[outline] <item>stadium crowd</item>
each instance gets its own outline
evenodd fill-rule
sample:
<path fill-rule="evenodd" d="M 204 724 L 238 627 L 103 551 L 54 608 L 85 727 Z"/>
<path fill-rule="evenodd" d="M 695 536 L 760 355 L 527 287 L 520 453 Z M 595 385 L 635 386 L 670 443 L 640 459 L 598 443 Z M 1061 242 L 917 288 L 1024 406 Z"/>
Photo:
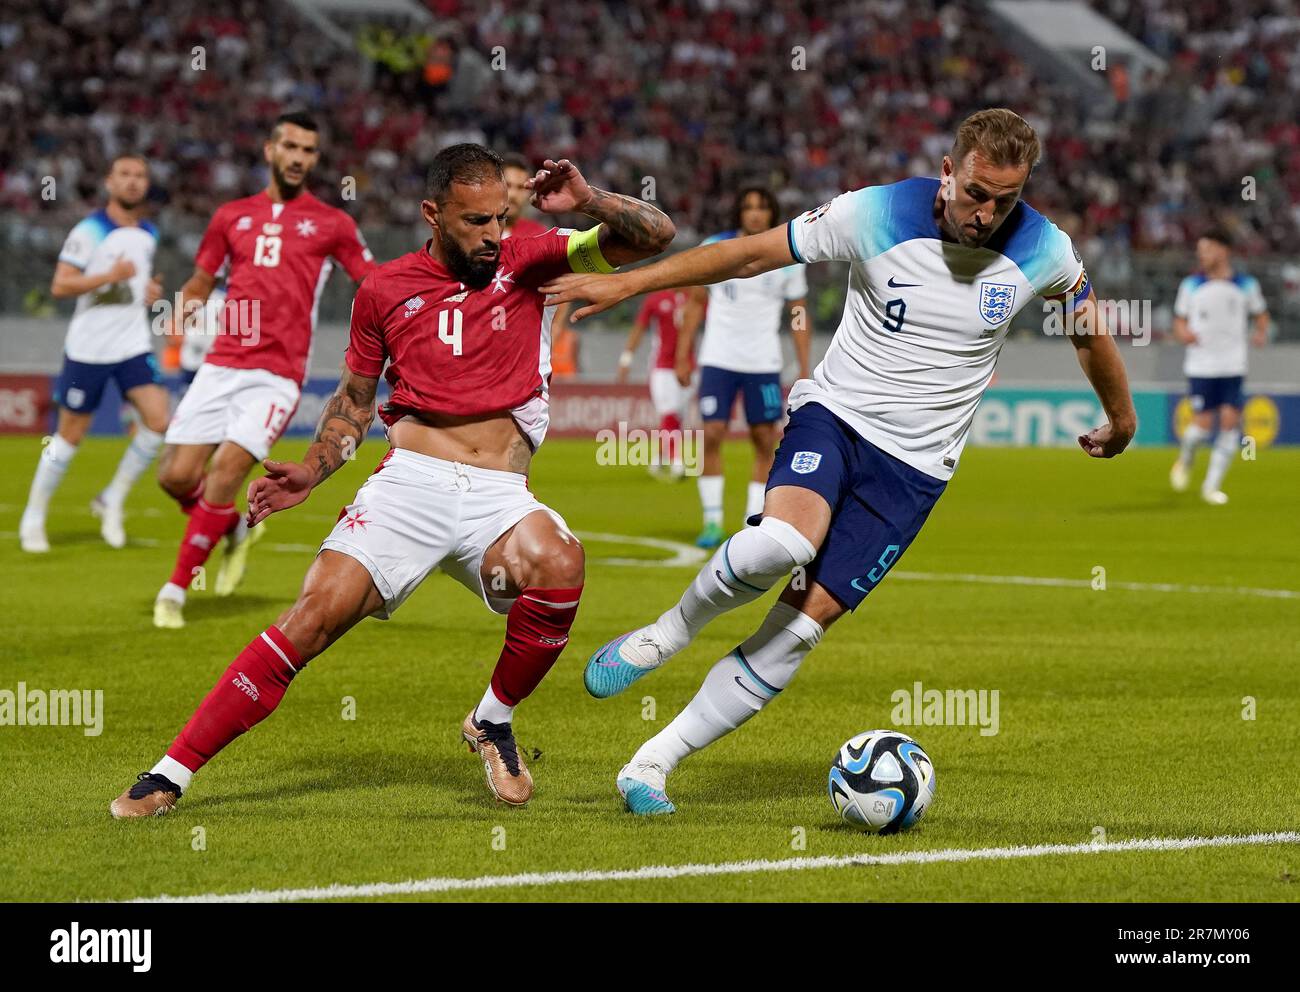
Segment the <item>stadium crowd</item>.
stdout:
<path fill-rule="evenodd" d="M 206 218 L 218 202 L 259 189 L 265 182 L 260 148 L 268 121 L 283 107 L 309 107 L 327 128 L 319 185 L 334 203 L 344 175 L 356 179 L 356 200 L 343 203 L 365 226 L 416 224 L 425 163 L 444 144 L 469 138 L 530 156 L 572 156 L 597 183 L 654 196 L 677 221 L 685 240 L 726 225 L 731 189 L 755 177 L 779 187 L 790 214 L 855 186 L 932 173 L 962 115 L 983 106 L 1008 105 L 1020 111 L 1044 136 L 1045 156 L 1030 195 L 1093 252 L 1104 246 L 1177 247 L 1225 214 L 1246 253 L 1290 248 L 1300 227 L 1300 22 L 1291 0 L 1090 0 L 1167 62 L 1165 70 L 1115 89 L 1114 109 L 1098 114 L 1092 98 L 1040 76 L 1010 54 L 982 5 L 928 0 L 574 0 L 558 5 L 536 0 L 425 0 L 434 21 L 411 31 L 358 30 L 357 45 L 369 58 L 338 49 L 288 5 L 232 0 L 8 0 L 0 35 L 0 209 L 64 226 L 99 198 L 98 177 L 114 152 L 138 148 L 150 157 L 163 217 Z M 1242 201 L 1242 178 L 1255 177 L 1257 200 Z"/>

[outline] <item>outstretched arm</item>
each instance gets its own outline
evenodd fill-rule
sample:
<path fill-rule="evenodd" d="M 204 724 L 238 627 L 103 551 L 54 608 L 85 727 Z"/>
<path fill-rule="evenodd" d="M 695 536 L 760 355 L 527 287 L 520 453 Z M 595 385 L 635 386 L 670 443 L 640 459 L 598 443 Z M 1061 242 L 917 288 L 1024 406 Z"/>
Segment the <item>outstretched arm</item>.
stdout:
<path fill-rule="evenodd" d="M 545 213 L 581 212 L 601 223 L 597 236 L 602 255 L 610 265 L 617 266 L 659 254 L 670 244 L 676 232 L 672 221 L 659 209 L 642 200 L 590 186 L 575 165 L 566 159 L 557 161 L 546 159 L 541 170 L 524 184 L 533 191 L 532 204 Z"/>
<path fill-rule="evenodd" d="M 366 435 L 374 418 L 377 379 L 360 376 L 345 367 L 338 387 L 324 407 L 313 444 L 309 448 L 301 463 L 266 460 L 263 464 L 269 474 L 252 482 L 248 491 L 248 524 L 253 527 L 272 513 L 292 507 L 304 501 L 312 490 L 353 457 Z"/>
<path fill-rule="evenodd" d="M 711 284 L 733 278 L 745 278 L 792 264 L 795 260 L 789 247 L 785 224 L 759 234 L 720 241 L 681 252 L 653 264 L 615 275 L 563 275 L 540 288 L 551 295 L 547 300 L 548 305 L 576 300 L 588 300 L 588 305 L 574 312 L 571 320 L 575 323 L 587 316 L 603 311 L 632 296 L 660 289 Z"/>
<path fill-rule="evenodd" d="M 1081 367 L 1096 393 L 1108 418 L 1107 424 L 1079 436 L 1078 443 L 1091 457 L 1108 458 L 1120 454 L 1132 440 L 1137 428 L 1137 418 L 1121 355 L 1112 335 L 1105 325 L 1094 292 L 1090 291 L 1087 297 L 1074 313 L 1071 329 L 1067 336 L 1074 347 Z"/>

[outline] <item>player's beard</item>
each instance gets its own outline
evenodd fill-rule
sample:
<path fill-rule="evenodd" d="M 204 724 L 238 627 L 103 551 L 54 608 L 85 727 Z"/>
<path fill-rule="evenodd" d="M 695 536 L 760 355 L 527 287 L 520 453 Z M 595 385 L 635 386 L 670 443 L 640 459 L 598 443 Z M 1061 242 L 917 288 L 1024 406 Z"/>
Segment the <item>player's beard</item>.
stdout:
<path fill-rule="evenodd" d="M 271 168 L 273 178 L 282 198 L 286 200 L 296 197 L 302 190 L 306 183 L 309 172 L 304 170 L 300 179 L 295 182 L 288 178 L 278 165 L 272 163 Z"/>
<path fill-rule="evenodd" d="M 458 281 L 473 289 L 482 289 L 490 283 L 497 270 L 500 257 L 499 250 L 489 259 L 476 258 L 468 254 L 451 238 L 445 232 L 439 231 L 439 237 L 446 264 Z"/>

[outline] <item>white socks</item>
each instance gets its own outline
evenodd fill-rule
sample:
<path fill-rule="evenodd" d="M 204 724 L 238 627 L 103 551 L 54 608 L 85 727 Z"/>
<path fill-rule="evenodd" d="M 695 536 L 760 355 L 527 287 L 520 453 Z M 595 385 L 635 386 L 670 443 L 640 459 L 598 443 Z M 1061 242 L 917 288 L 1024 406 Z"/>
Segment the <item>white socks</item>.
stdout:
<path fill-rule="evenodd" d="M 1190 469 L 1195 459 L 1196 448 L 1210 439 L 1210 431 L 1198 426 L 1194 421 L 1187 425 L 1184 431 L 1181 443 L 1179 459 L 1185 467 Z"/>
<path fill-rule="evenodd" d="M 164 584 L 157 595 L 155 599 L 170 599 L 182 605 L 186 602 L 187 594 L 187 590 L 178 585 L 169 581 Z"/>
<path fill-rule="evenodd" d="M 77 445 L 71 444 L 55 433 L 42 451 L 29 493 L 28 501 L 22 517 L 22 527 L 44 524 L 50 499 L 60 484 L 77 450 Z"/>
<path fill-rule="evenodd" d="M 724 542 L 686 590 L 678 603 L 663 614 L 646 632 L 659 648 L 657 653 L 650 647 L 648 657 L 638 657 L 638 638 L 629 638 L 622 650 L 622 655 L 634 664 L 656 665 L 685 648 L 706 624 L 724 612 L 748 604 L 761 596 L 796 567 L 809 564 L 817 552 L 813 545 L 791 524 L 775 518 L 764 518 L 759 526 L 746 528 Z"/>
<path fill-rule="evenodd" d="M 749 517 L 762 513 L 764 508 L 766 488 L 765 482 L 749 481 L 747 489 L 747 496 L 745 516 L 747 521 Z"/>
<path fill-rule="evenodd" d="M 756 633 L 710 670 L 700 690 L 683 711 L 663 730 L 640 748 L 630 764 L 653 764 L 667 773 L 689 754 L 704 747 L 740 726 L 779 694 L 791 681 L 802 661 L 823 636 L 823 628 L 811 618 L 785 603 L 777 602 Z"/>
<path fill-rule="evenodd" d="M 169 756 L 165 755 L 150 771 L 154 774 L 161 774 L 183 790 L 187 790 L 192 780 L 194 773 L 184 765 Z"/>
<path fill-rule="evenodd" d="M 136 431 L 120 460 L 113 479 L 100 495 L 106 504 L 120 508 L 124 503 L 131 488 L 153 460 L 163 442 L 163 435 L 152 431 L 138 424 Z"/>
<path fill-rule="evenodd" d="M 697 487 L 703 511 L 703 521 L 705 526 L 714 525 L 721 526 L 723 521 L 723 501 L 724 477 L 720 475 L 712 476 L 702 476 L 697 479 Z"/>
<path fill-rule="evenodd" d="M 481 723 L 485 721 L 497 724 L 507 724 L 512 722 L 514 707 L 509 706 L 499 700 L 489 685 L 475 711 L 474 718 Z"/>
<path fill-rule="evenodd" d="M 1235 429 L 1230 431 L 1220 431 L 1212 449 L 1209 466 L 1203 485 L 1203 491 L 1215 492 L 1220 490 L 1227 471 L 1240 448 L 1241 432 Z"/>

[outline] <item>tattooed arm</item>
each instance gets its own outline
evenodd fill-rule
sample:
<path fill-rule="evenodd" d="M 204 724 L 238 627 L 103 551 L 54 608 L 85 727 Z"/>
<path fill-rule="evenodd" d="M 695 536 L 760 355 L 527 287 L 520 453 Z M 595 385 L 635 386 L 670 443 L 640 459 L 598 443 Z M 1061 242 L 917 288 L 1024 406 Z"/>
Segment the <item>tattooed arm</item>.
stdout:
<path fill-rule="evenodd" d="M 659 254 L 670 244 L 676 233 L 673 223 L 663 212 L 645 201 L 590 186 L 574 164 L 566 159 L 556 161 L 548 159 L 534 177 L 524 184 L 533 191 L 532 204 L 546 213 L 582 212 L 602 223 L 598 235 L 601 253 L 610 265 L 617 266 Z"/>
<path fill-rule="evenodd" d="M 265 460 L 267 475 L 251 482 L 248 492 L 248 524 L 254 526 L 272 513 L 297 505 L 305 500 L 313 488 L 321 483 L 352 458 L 365 437 L 374 418 L 377 379 L 359 376 L 345 367 L 339 386 L 324 407 L 314 440 L 301 463 Z"/>

